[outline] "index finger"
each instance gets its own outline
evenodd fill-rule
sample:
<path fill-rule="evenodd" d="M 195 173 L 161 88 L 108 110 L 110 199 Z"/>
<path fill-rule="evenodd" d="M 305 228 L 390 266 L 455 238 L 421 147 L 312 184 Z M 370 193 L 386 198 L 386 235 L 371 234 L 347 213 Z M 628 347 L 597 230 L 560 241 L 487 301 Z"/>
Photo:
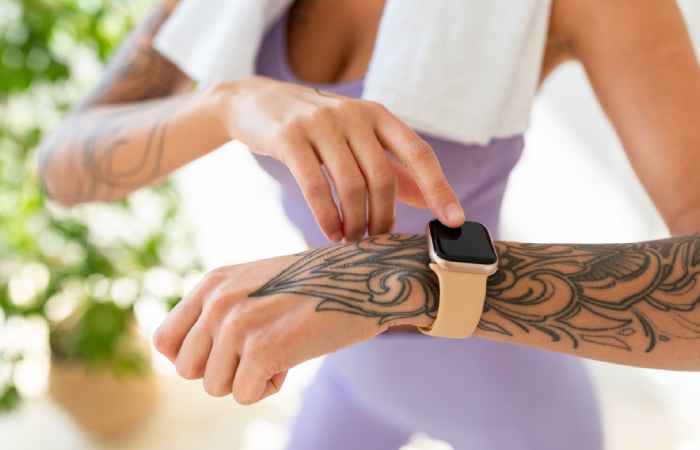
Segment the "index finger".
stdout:
<path fill-rule="evenodd" d="M 153 337 L 155 348 L 173 363 L 187 334 L 194 325 L 201 313 L 202 309 L 203 298 L 209 291 L 215 287 L 217 282 L 219 281 L 217 277 L 207 274 L 198 284 L 195 288 L 182 298 L 172 310 L 158 328 Z"/>
<path fill-rule="evenodd" d="M 464 223 L 465 217 L 463 209 L 445 175 L 433 150 L 428 143 L 418 136 L 411 128 L 387 112 L 382 114 L 375 126 L 377 136 L 385 149 L 394 155 L 407 169 L 416 182 L 428 206 L 438 219 L 447 226 L 458 227 Z"/>

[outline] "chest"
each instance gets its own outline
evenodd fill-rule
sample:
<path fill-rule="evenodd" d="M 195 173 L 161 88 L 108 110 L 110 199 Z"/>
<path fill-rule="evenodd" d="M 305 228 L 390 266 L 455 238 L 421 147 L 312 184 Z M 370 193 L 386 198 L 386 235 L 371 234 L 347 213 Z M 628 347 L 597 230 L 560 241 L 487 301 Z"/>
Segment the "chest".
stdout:
<path fill-rule="evenodd" d="M 304 81 L 318 83 L 332 83 L 358 79 L 364 76 L 371 58 L 384 6 L 384 0 L 297 0 L 290 9 L 286 23 L 286 36 L 288 60 L 293 72 Z"/>
<path fill-rule="evenodd" d="M 299 79 L 314 83 L 338 83 L 362 78 L 366 72 L 372 55 L 383 10 L 385 0 L 336 0 L 332 2 L 323 0 L 297 0 L 290 9 L 286 25 L 287 59 L 292 70 Z M 550 24 L 547 43 L 542 62 L 542 80 L 560 64 L 571 57 L 561 44 L 554 25 Z"/>

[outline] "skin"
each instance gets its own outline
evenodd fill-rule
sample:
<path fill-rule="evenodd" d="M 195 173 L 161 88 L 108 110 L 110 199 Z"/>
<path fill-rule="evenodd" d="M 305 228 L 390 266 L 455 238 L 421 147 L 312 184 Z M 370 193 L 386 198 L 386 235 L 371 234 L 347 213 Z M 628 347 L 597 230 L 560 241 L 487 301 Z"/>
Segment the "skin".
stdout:
<path fill-rule="evenodd" d="M 367 232 L 375 234 L 389 231 L 393 225 L 396 199 L 418 207 L 428 207 L 446 225 L 459 226 L 464 220 L 464 212 L 447 180 L 431 147 L 409 127 L 378 103 L 352 99 L 262 77 L 251 77 L 233 82 L 226 82 L 195 93 L 182 93 L 189 80 L 151 47 L 153 37 L 174 6 L 166 2 L 154 11 L 125 44 L 110 66 L 102 84 L 40 148 L 42 178 L 51 197 L 68 206 L 87 201 L 118 199 L 138 188 L 156 182 L 174 170 L 234 139 L 242 141 L 255 153 L 272 157 L 285 164 L 296 178 L 323 232 L 332 240 L 358 240 Z M 339 200 L 337 206 L 331 195 L 334 187 Z"/>
<path fill-rule="evenodd" d="M 251 404 L 279 390 L 288 370 L 301 362 L 374 337 L 397 326 L 430 327 L 440 303 L 438 281 L 428 266 L 427 245 L 423 235 L 380 235 L 354 244 L 339 245 L 237 266 L 223 267 L 210 272 L 194 290 L 178 304 L 154 335 L 156 348 L 174 362 L 179 374 L 188 379 L 203 378 L 204 389 L 213 396 L 232 394 L 239 403 Z M 475 334 L 479 337 L 627 365 L 678 370 L 700 371 L 700 236 L 688 236 L 642 243 L 605 245 L 495 243 L 500 262 L 498 272 L 489 278 L 484 309 Z"/>
<path fill-rule="evenodd" d="M 570 55 L 581 62 L 599 100 L 622 142 L 633 168 L 674 235 L 697 233 L 700 223 L 700 191 L 695 174 L 700 167 L 700 130 L 696 125 L 700 112 L 700 68 L 682 14 L 674 0 L 621 0 L 601 2 L 589 2 L 585 0 L 558 0 L 553 3 L 553 31 Z"/>
<path fill-rule="evenodd" d="M 359 238 L 367 228 L 371 235 L 390 230 L 395 199 L 429 207 L 448 226 L 464 220 L 460 209 L 452 222 L 446 207 L 455 201 L 431 149 L 380 105 L 348 99 L 258 77 L 223 84 L 197 93 L 182 92 L 192 83 L 149 45 L 175 3 L 166 1 L 142 24 L 116 57 L 101 86 L 42 147 L 42 173 L 49 193 L 62 203 L 115 199 L 154 181 L 235 137 L 248 144 L 252 151 L 278 158 L 296 175 L 322 229 L 330 237 Z M 429 326 L 437 306 L 437 285 L 426 265 L 426 253 L 420 236 L 379 236 L 359 243 L 215 270 L 179 304 L 155 336 L 157 348 L 174 361 L 180 374 L 189 378 L 203 377 L 206 390 L 215 396 L 230 393 L 241 403 L 252 403 L 278 390 L 288 369 L 302 361 L 372 337 L 391 328 Z M 502 265 L 491 281 L 478 336 L 636 366 L 698 370 L 695 276 L 697 242 L 694 236 L 651 243 L 596 246 L 497 243 Z M 553 2 L 548 41 L 542 68 L 543 81 L 560 63 L 573 59 L 582 62 L 597 95 L 621 139 L 637 173 L 675 236 L 696 233 L 700 222 L 700 194 L 695 175 L 700 168 L 700 130 L 694 124 L 700 116 L 700 72 L 682 16 L 673 0 L 620 0 L 605 2 L 561 0 Z M 301 79 L 329 83 L 359 78 L 366 71 L 383 3 L 379 0 L 333 2 L 302 0 L 292 8 L 288 33 L 290 66 Z M 387 280 L 388 291 L 377 295 L 372 277 L 377 266 L 363 261 L 362 256 L 382 254 L 391 245 L 397 251 L 380 262 L 380 274 L 401 268 Z M 321 165 L 330 172 L 332 185 L 343 194 L 337 207 L 327 196 L 331 186 L 319 182 Z M 317 286 L 308 286 L 307 267 L 324 267 Z M 400 276 L 411 286 L 410 295 L 399 298 Z M 385 171 L 389 163 L 394 171 L 379 184 L 374 176 Z M 377 194 L 378 190 L 396 190 L 396 196 Z M 356 258 L 342 264 L 331 258 Z"/>

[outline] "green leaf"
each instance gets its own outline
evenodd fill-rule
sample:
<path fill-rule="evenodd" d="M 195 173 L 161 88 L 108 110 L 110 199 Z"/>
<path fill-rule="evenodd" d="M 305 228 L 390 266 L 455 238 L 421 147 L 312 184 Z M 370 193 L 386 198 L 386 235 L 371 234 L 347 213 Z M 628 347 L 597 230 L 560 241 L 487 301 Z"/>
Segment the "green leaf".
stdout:
<path fill-rule="evenodd" d="M 10 383 L 11 384 L 6 385 L 2 391 L 0 391 L 0 413 L 5 413 L 9 412 L 13 410 L 18 406 L 21 401 L 20 395 L 15 385 Z"/>

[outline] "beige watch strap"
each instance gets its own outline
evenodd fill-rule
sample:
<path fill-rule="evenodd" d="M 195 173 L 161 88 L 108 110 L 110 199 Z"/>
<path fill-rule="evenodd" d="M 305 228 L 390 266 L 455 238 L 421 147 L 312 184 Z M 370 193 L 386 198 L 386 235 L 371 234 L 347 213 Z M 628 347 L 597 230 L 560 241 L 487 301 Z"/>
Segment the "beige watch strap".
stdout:
<path fill-rule="evenodd" d="M 487 275 L 446 270 L 435 263 L 431 263 L 430 267 L 437 275 L 439 281 L 440 291 L 439 305 L 436 318 L 431 328 L 418 328 L 422 333 L 432 336 L 452 338 L 466 338 L 473 334 L 481 317 L 485 300 L 487 280 Z"/>

